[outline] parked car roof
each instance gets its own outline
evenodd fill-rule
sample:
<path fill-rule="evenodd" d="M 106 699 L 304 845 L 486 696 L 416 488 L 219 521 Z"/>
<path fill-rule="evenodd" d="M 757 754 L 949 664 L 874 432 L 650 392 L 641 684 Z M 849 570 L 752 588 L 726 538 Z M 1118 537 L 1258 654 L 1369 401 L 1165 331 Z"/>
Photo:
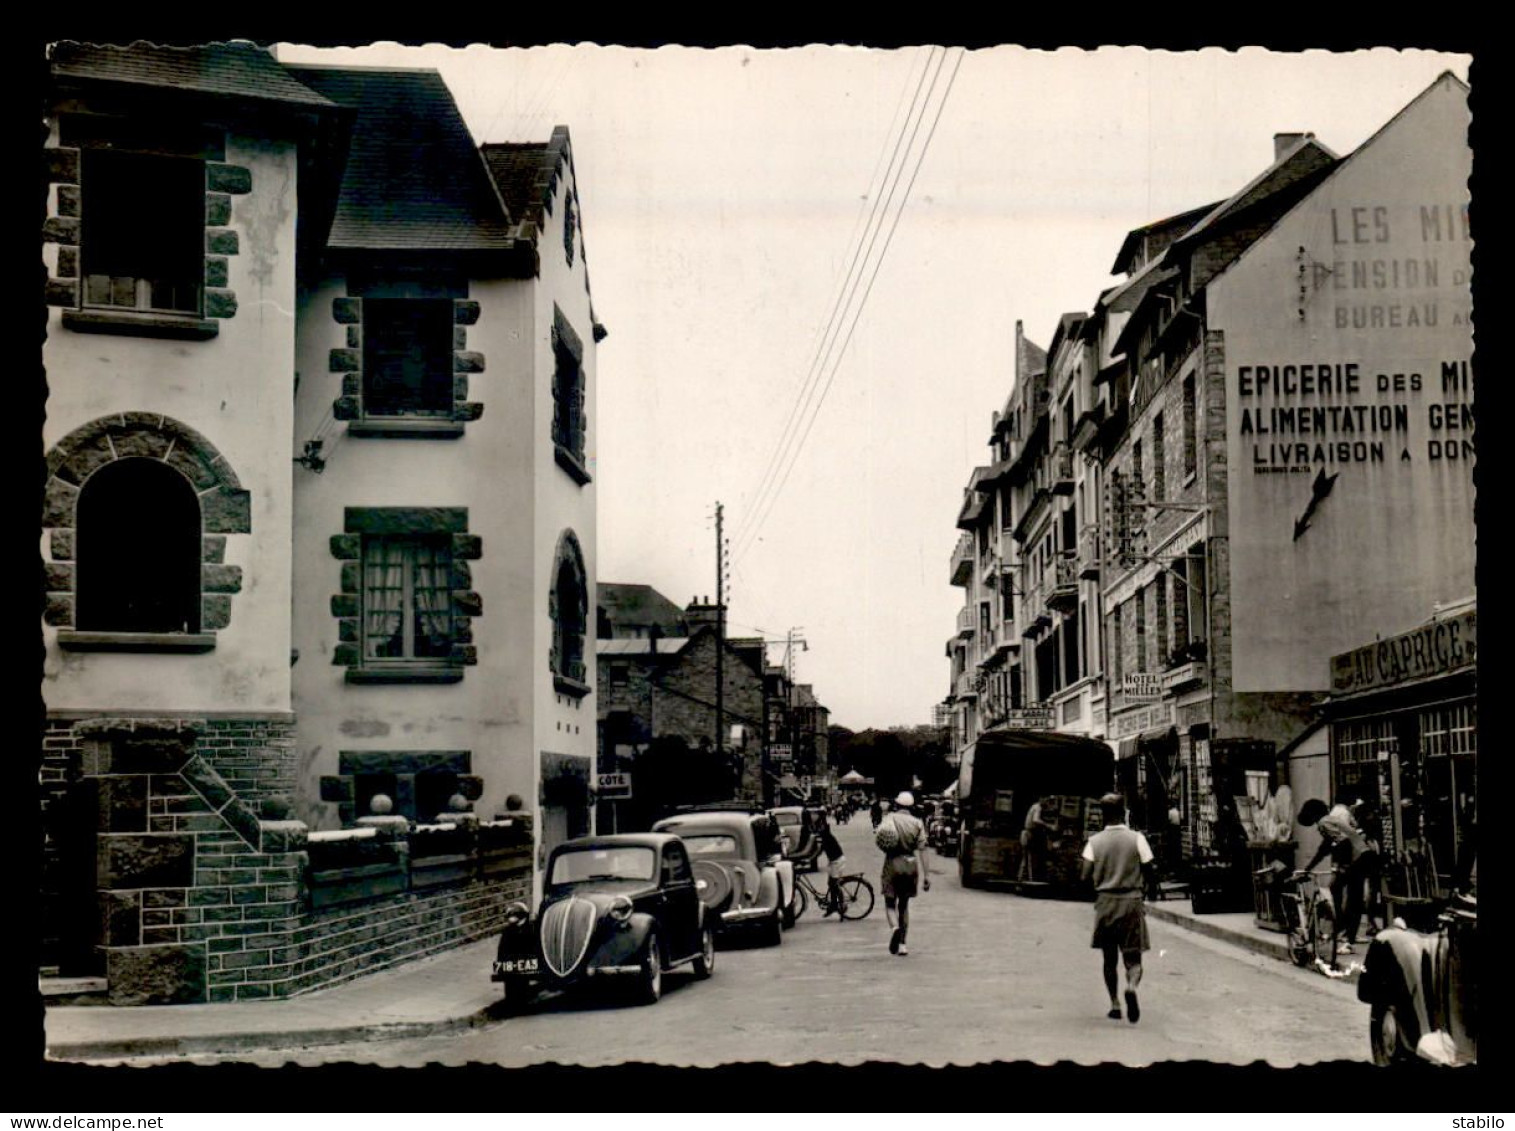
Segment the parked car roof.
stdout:
<path fill-rule="evenodd" d="M 679 838 L 671 832 L 638 832 L 640 833 L 608 834 L 577 838 L 562 843 L 554 848 L 554 852 L 570 849 L 609 847 L 640 846 L 660 849 L 665 845 Z"/>

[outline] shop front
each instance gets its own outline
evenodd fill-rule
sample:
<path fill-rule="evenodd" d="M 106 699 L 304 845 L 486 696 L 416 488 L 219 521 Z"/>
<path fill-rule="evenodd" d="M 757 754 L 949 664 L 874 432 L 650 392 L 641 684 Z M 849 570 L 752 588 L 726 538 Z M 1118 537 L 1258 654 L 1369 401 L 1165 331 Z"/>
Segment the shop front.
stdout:
<path fill-rule="evenodd" d="M 1364 829 L 1382 844 L 1385 894 L 1391 904 L 1414 909 L 1442 904 L 1466 880 L 1473 861 L 1476 815 L 1477 756 L 1476 607 L 1470 602 L 1409 631 L 1332 657 L 1332 693 L 1326 705 L 1329 722 L 1333 800 L 1360 801 Z"/>

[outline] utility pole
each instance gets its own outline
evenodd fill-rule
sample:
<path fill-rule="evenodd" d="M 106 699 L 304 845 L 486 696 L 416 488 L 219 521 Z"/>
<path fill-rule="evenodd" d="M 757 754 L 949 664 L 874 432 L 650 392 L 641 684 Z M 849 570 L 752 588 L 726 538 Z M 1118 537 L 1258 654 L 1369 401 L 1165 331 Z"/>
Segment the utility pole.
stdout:
<path fill-rule="evenodd" d="M 715 691 L 716 712 L 714 748 L 718 757 L 724 758 L 726 749 L 724 717 L 725 588 L 726 560 L 726 545 L 723 533 L 723 505 L 717 500 L 715 519 L 717 559 L 717 645 L 715 671 L 716 686 Z"/>
<path fill-rule="evenodd" d="M 802 650 L 808 650 L 808 644 L 799 634 L 803 626 L 790 627 L 786 635 L 785 672 L 786 680 L 786 694 L 789 718 L 790 758 L 791 763 L 799 762 L 800 740 L 800 726 L 796 706 L 796 696 L 794 647 L 798 644 Z"/>

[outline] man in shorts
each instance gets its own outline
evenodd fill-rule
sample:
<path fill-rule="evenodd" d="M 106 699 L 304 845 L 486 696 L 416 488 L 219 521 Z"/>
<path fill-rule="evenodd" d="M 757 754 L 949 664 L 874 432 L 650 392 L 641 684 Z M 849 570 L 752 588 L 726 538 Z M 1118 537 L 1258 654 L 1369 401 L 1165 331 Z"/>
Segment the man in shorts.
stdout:
<path fill-rule="evenodd" d="M 1117 954 L 1123 957 L 1126 971 L 1126 1018 L 1133 1024 L 1139 1020 L 1140 1008 L 1136 991 L 1142 977 L 1141 953 L 1150 948 L 1143 902 L 1146 874 L 1153 866 L 1153 853 L 1144 835 L 1125 825 L 1125 802 L 1120 794 L 1107 793 L 1100 800 L 1104 828 L 1087 841 L 1082 853 L 1082 872 L 1085 879 L 1093 882 L 1095 890 L 1095 923 L 1091 946 L 1103 952 L 1103 979 L 1111 1001 L 1107 1017 L 1118 1020 L 1122 1015 L 1118 996 Z"/>
<path fill-rule="evenodd" d="M 930 888 L 925 825 L 910 812 L 916 801 L 910 791 L 902 791 L 895 800 L 893 809 L 881 820 L 878 843 L 885 853 L 881 879 L 887 918 L 893 928 L 889 945 L 890 953 L 902 956 L 909 955 L 906 939 L 909 925 L 909 903 L 917 894 L 919 882 L 927 892 Z M 893 833 L 886 833 L 884 825 L 893 824 Z"/>

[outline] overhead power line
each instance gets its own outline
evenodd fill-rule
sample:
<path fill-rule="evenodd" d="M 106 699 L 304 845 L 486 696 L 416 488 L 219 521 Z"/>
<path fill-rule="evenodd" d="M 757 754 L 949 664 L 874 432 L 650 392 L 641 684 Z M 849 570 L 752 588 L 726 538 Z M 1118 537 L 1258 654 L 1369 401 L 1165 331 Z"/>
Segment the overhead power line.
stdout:
<path fill-rule="evenodd" d="M 897 182 L 895 162 L 924 87 L 934 48 L 928 48 L 925 62 L 915 84 L 915 91 L 898 134 L 894 134 L 894 119 L 885 135 L 874 168 L 867 183 L 868 217 L 859 235 L 855 220 L 853 236 L 848 238 L 852 248 L 850 259 L 829 315 L 816 344 L 816 349 L 804 380 L 779 434 L 779 438 L 759 479 L 759 486 L 748 507 L 747 515 L 756 514 L 772 487 L 808 402 L 813 395 L 824 367 L 823 360 L 834 342 L 839 321 L 856 288 L 854 274 L 862 260 L 862 251 L 870 230 L 877 234 L 876 222 L 881 216 L 886 187 L 892 178 Z M 892 135 L 894 142 L 883 178 L 875 190 L 873 182 L 886 151 L 890 150 L 889 140 Z M 737 541 L 739 552 L 745 552 L 744 535 L 753 524 L 744 519 L 739 526 Z M 909 84 L 908 78 L 900 96 L 900 103 Z"/>
<path fill-rule="evenodd" d="M 929 149 L 964 56 L 961 50 L 939 101 L 926 139 L 917 155 L 905 191 L 878 256 L 874 263 L 861 299 L 854 310 L 845 338 L 831 363 L 831 367 L 797 442 L 790 449 L 790 453 L 781 475 L 767 495 L 763 508 L 745 528 L 736 556 L 741 557 L 753 544 L 759 531 L 774 507 L 803 449 L 841 364 L 872 290 L 874 282 L 891 245 L 917 176 Z M 926 99 L 927 106 L 945 62 L 945 54 L 933 78 Z M 924 108 L 911 133 L 911 146 L 924 114 Z M 869 253 L 873 246 L 870 240 Z"/>

